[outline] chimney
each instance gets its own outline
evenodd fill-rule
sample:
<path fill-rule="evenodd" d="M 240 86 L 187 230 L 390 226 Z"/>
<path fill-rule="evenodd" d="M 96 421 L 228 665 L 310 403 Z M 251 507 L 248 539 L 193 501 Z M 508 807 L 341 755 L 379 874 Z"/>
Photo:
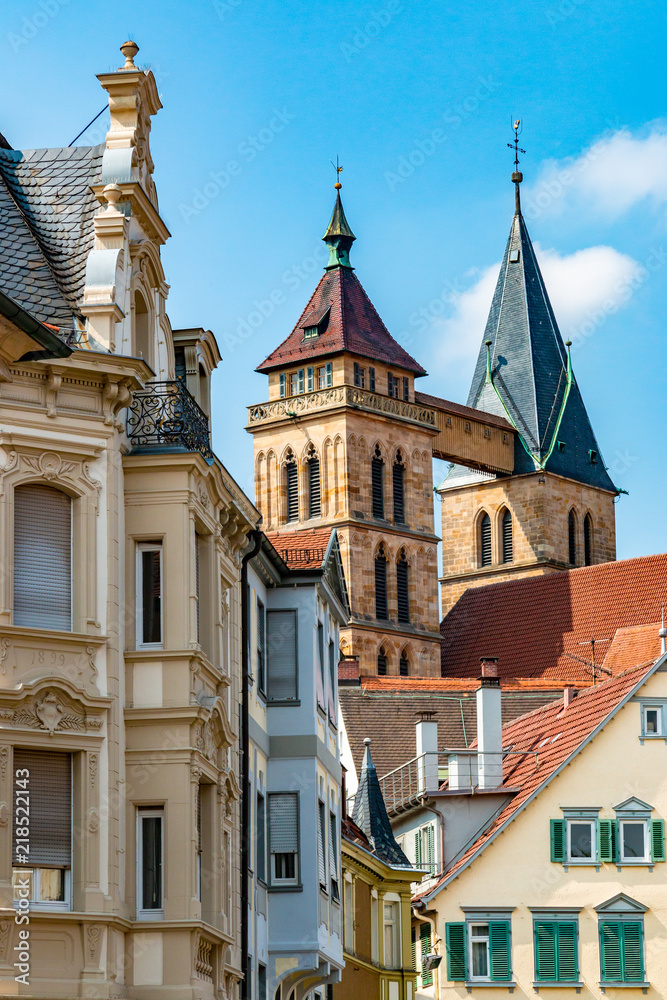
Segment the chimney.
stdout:
<path fill-rule="evenodd" d="M 418 789 L 419 793 L 434 791 L 438 789 L 438 725 L 435 719 L 435 712 L 429 711 L 417 712 L 418 718 L 416 724 L 416 746 Z"/>
<path fill-rule="evenodd" d="M 564 688 L 564 694 L 563 698 L 564 710 L 568 709 L 577 695 L 577 691 L 573 686 L 568 686 Z"/>
<path fill-rule="evenodd" d="M 477 705 L 478 779 L 479 789 L 495 788 L 502 784 L 502 741 L 501 696 L 498 663 L 498 658 L 490 657 L 481 657 L 481 683 L 476 695 Z"/>

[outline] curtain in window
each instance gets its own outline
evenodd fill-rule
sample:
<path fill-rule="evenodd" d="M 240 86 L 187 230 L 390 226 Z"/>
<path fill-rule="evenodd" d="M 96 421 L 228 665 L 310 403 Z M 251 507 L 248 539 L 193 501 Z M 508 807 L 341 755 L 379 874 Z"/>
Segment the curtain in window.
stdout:
<path fill-rule="evenodd" d="M 14 624 L 49 629 L 72 630 L 71 604 L 72 572 L 71 537 L 71 498 L 61 491 L 39 484 L 16 487 L 14 495 Z"/>

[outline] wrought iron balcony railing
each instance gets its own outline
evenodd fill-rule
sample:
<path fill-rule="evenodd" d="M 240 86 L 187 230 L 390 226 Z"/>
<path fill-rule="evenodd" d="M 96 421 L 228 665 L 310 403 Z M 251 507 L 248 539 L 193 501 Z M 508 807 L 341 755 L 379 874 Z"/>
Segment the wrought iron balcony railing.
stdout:
<path fill-rule="evenodd" d="M 159 449 L 177 451 L 199 452 L 209 463 L 214 459 L 210 443 L 209 419 L 190 393 L 182 380 L 151 382 L 144 390 L 136 393 L 128 409 L 127 432 L 134 450 L 146 450 Z"/>

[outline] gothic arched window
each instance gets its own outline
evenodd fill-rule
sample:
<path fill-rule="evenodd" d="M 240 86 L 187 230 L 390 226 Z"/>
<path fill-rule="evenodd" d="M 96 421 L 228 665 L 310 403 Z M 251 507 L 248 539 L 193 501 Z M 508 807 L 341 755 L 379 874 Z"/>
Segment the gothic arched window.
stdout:
<path fill-rule="evenodd" d="M 399 676 L 404 677 L 409 676 L 409 662 L 407 654 L 407 651 L 404 650 L 401 654 L 399 662 Z"/>
<path fill-rule="evenodd" d="M 400 450 L 396 453 L 396 459 L 393 466 L 393 517 L 395 523 L 405 523 L 404 485 L 404 473 L 405 471 Z"/>
<path fill-rule="evenodd" d="M 321 515 L 321 495 L 320 472 L 320 461 L 313 447 L 311 447 L 308 460 L 309 518 L 319 518 Z"/>
<path fill-rule="evenodd" d="M 480 565 L 484 567 L 492 564 L 491 522 L 489 515 L 485 512 L 480 521 Z"/>
<path fill-rule="evenodd" d="M 410 619 L 409 614 L 409 594 L 408 590 L 409 574 L 409 568 L 405 552 L 402 548 L 396 566 L 397 598 L 397 613 L 398 621 L 404 623 L 408 623 Z"/>
<path fill-rule="evenodd" d="M 591 514 L 587 512 L 584 522 L 584 557 L 586 566 L 590 566 L 592 562 L 593 527 Z"/>
<path fill-rule="evenodd" d="M 375 518 L 384 519 L 384 496 L 383 492 L 384 476 L 384 464 L 379 446 L 376 445 L 375 452 L 372 461 L 372 516 Z"/>
<path fill-rule="evenodd" d="M 513 523 L 511 511 L 506 508 L 503 514 L 502 521 L 502 559 L 503 563 L 509 563 L 513 561 Z"/>
<path fill-rule="evenodd" d="M 575 566 L 577 561 L 576 515 L 574 509 L 570 509 L 568 516 L 568 552 L 570 565 Z"/>
<path fill-rule="evenodd" d="M 375 593 L 376 619 L 388 619 L 387 591 L 387 562 L 383 546 L 381 545 L 375 558 Z"/>
<path fill-rule="evenodd" d="M 384 647 L 381 647 L 378 653 L 377 660 L 377 672 L 379 676 L 385 676 L 387 673 L 387 658 L 386 653 Z"/>
<path fill-rule="evenodd" d="M 287 522 L 299 521 L 298 477 L 298 470 L 294 455 L 290 452 L 287 457 L 285 465 L 285 475 L 287 502 Z"/>

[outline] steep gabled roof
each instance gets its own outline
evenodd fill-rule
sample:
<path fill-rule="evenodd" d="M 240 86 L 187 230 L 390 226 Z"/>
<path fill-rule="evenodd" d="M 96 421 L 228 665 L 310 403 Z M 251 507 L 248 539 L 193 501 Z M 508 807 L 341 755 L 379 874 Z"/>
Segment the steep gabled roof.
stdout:
<path fill-rule="evenodd" d="M 289 569 L 296 571 L 320 571 L 338 599 L 344 614 L 349 617 L 349 599 L 336 528 L 329 527 L 316 529 L 306 529 L 299 531 L 269 532 L 266 537 Z"/>
<path fill-rule="evenodd" d="M 606 471 L 556 320 L 525 222 L 519 209 L 514 216 L 468 398 L 469 406 L 509 418 L 518 431 L 515 473 L 541 468 L 616 493 L 615 487 Z"/>
<path fill-rule="evenodd" d="M 634 693 L 662 660 L 653 665 L 628 671 L 599 685 L 581 691 L 566 710 L 561 701 L 543 707 L 503 727 L 502 747 L 525 752 L 525 756 L 514 753 L 506 756 L 503 767 L 503 786 L 519 790 L 497 816 L 449 868 L 417 894 L 417 898 L 429 899 L 461 873 L 532 800 L 613 716 Z"/>
<path fill-rule="evenodd" d="M 395 840 L 380 787 L 376 770 L 370 750 L 370 739 L 366 739 L 364 756 L 358 788 L 356 794 L 352 821 L 361 829 L 371 845 L 375 854 L 390 866 L 411 867 L 407 858 Z"/>
<path fill-rule="evenodd" d="M 99 180 L 104 145 L 22 151 L 0 148 L 0 283 L 6 292 L 39 320 L 70 330 L 79 311 L 84 285 L 86 261 L 94 240 L 92 217 L 98 205 L 89 185 Z"/>
<path fill-rule="evenodd" d="M 667 553 L 503 582 L 467 590 L 442 621 L 442 677 L 477 677 L 481 655 L 499 656 L 500 677 L 541 677 L 561 680 L 576 679 L 592 681 L 590 639 L 596 639 L 596 663 L 607 670 L 605 659 L 618 629 L 654 623 L 660 618 L 660 609 L 667 596 Z"/>

